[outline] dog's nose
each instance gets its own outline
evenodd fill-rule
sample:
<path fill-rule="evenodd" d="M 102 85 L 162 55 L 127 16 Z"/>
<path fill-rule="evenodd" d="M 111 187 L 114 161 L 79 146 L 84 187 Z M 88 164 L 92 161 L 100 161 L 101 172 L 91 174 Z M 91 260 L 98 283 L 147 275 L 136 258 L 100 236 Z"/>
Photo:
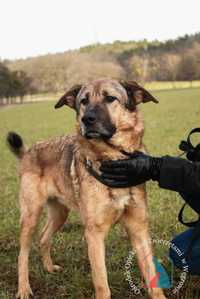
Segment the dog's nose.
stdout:
<path fill-rule="evenodd" d="M 91 125 L 95 123 L 96 119 L 96 116 L 94 112 L 88 112 L 90 113 L 86 113 L 82 118 L 83 123 L 87 125 Z"/>

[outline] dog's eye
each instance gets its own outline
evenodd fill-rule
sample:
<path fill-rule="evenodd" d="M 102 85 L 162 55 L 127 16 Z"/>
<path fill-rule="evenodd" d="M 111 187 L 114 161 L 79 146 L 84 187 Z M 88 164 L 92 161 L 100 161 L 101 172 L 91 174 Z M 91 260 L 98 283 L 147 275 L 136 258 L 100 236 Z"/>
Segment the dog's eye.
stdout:
<path fill-rule="evenodd" d="M 89 103 L 89 99 L 88 98 L 85 98 L 81 99 L 80 103 L 84 105 L 87 105 Z"/>
<path fill-rule="evenodd" d="M 107 95 L 105 98 L 106 102 L 111 103 L 116 100 L 118 99 L 114 96 Z"/>

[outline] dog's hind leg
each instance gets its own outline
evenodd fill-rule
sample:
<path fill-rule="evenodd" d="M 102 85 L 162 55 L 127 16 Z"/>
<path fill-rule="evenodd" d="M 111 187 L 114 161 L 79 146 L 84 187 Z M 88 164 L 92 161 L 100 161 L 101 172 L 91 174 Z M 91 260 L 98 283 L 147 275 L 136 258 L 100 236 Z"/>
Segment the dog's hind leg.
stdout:
<path fill-rule="evenodd" d="M 51 241 L 52 237 L 62 226 L 65 222 L 67 218 L 69 212 L 68 208 L 58 202 L 57 199 L 52 199 L 48 201 L 48 217 L 47 222 L 43 229 L 40 239 L 40 246 L 43 264 L 45 269 L 49 272 L 51 273 L 55 271 L 58 271 L 62 269 L 60 266 L 56 265 L 53 264 L 50 251 L 51 249 Z"/>
<path fill-rule="evenodd" d="M 17 298 L 23 299 L 27 299 L 32 293 L 29 282 L 29 276 L 28 261 L 32 238 L 34 232 L 40 216 L 43 209 L 44 203 L 44 198 L 42 194 L 42 191 L 40 187 L 40 179 L 37 175 L 25 174 L 22 178 L 21 182 L 20 197 L 20 209 L 21 213 L 20 224 L 20 251 L 18 259 L 18 289 Z"/>

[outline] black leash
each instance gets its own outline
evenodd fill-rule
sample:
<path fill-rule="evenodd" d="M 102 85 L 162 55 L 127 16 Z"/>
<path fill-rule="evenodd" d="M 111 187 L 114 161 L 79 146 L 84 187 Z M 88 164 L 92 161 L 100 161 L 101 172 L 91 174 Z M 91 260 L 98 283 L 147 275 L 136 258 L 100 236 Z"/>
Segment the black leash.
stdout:
<path fill-rule="evenodd" d="M 178 215 L 178 218 L 179 222 L 180 222 L 184 225 L 189 227 L 193 227 L 197 225 L 198 224 L 200 220 L 200 216 L 199 215 L 199 219 L 195 221 L 189 222 L 185 222 L 183 219 L 183 212 L 187 204 L 188 203 L 184 203 Z"/>
<path fill-rule="evenodd" d="M 187 140 L 187 141 L 182 140 L 179 146 L 179 149 L 183 151 L 183 154 L 180 155 L 186 154 L 187 159 L 193 162 L 200 162 L 200 143 L 195 146 L 191 143 L 191 135 L 195 133 L 200 133 L 200 128 L 194 128 L 189 134 Z"/>

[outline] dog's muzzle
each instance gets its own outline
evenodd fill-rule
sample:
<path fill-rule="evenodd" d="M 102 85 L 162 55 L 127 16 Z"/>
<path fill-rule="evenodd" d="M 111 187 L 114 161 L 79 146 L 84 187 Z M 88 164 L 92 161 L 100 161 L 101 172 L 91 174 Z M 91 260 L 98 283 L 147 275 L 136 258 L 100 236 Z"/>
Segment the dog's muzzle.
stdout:
<path fill-rule="evenodd" d="M 82 122 L 81 127 L 83 136 L 89 139 L 96 138 L 103 138 L 107 139 L 111 138 L 116 131 L 116 129 L 112 123 L 108 120 L 102 117 L 103 113 L 101 110 L 101 113 L 97 113 L 99 109 L 95 108 L 97 109 L 92 109 L 88 110 L 82 118 L 81 121 Z"/>

